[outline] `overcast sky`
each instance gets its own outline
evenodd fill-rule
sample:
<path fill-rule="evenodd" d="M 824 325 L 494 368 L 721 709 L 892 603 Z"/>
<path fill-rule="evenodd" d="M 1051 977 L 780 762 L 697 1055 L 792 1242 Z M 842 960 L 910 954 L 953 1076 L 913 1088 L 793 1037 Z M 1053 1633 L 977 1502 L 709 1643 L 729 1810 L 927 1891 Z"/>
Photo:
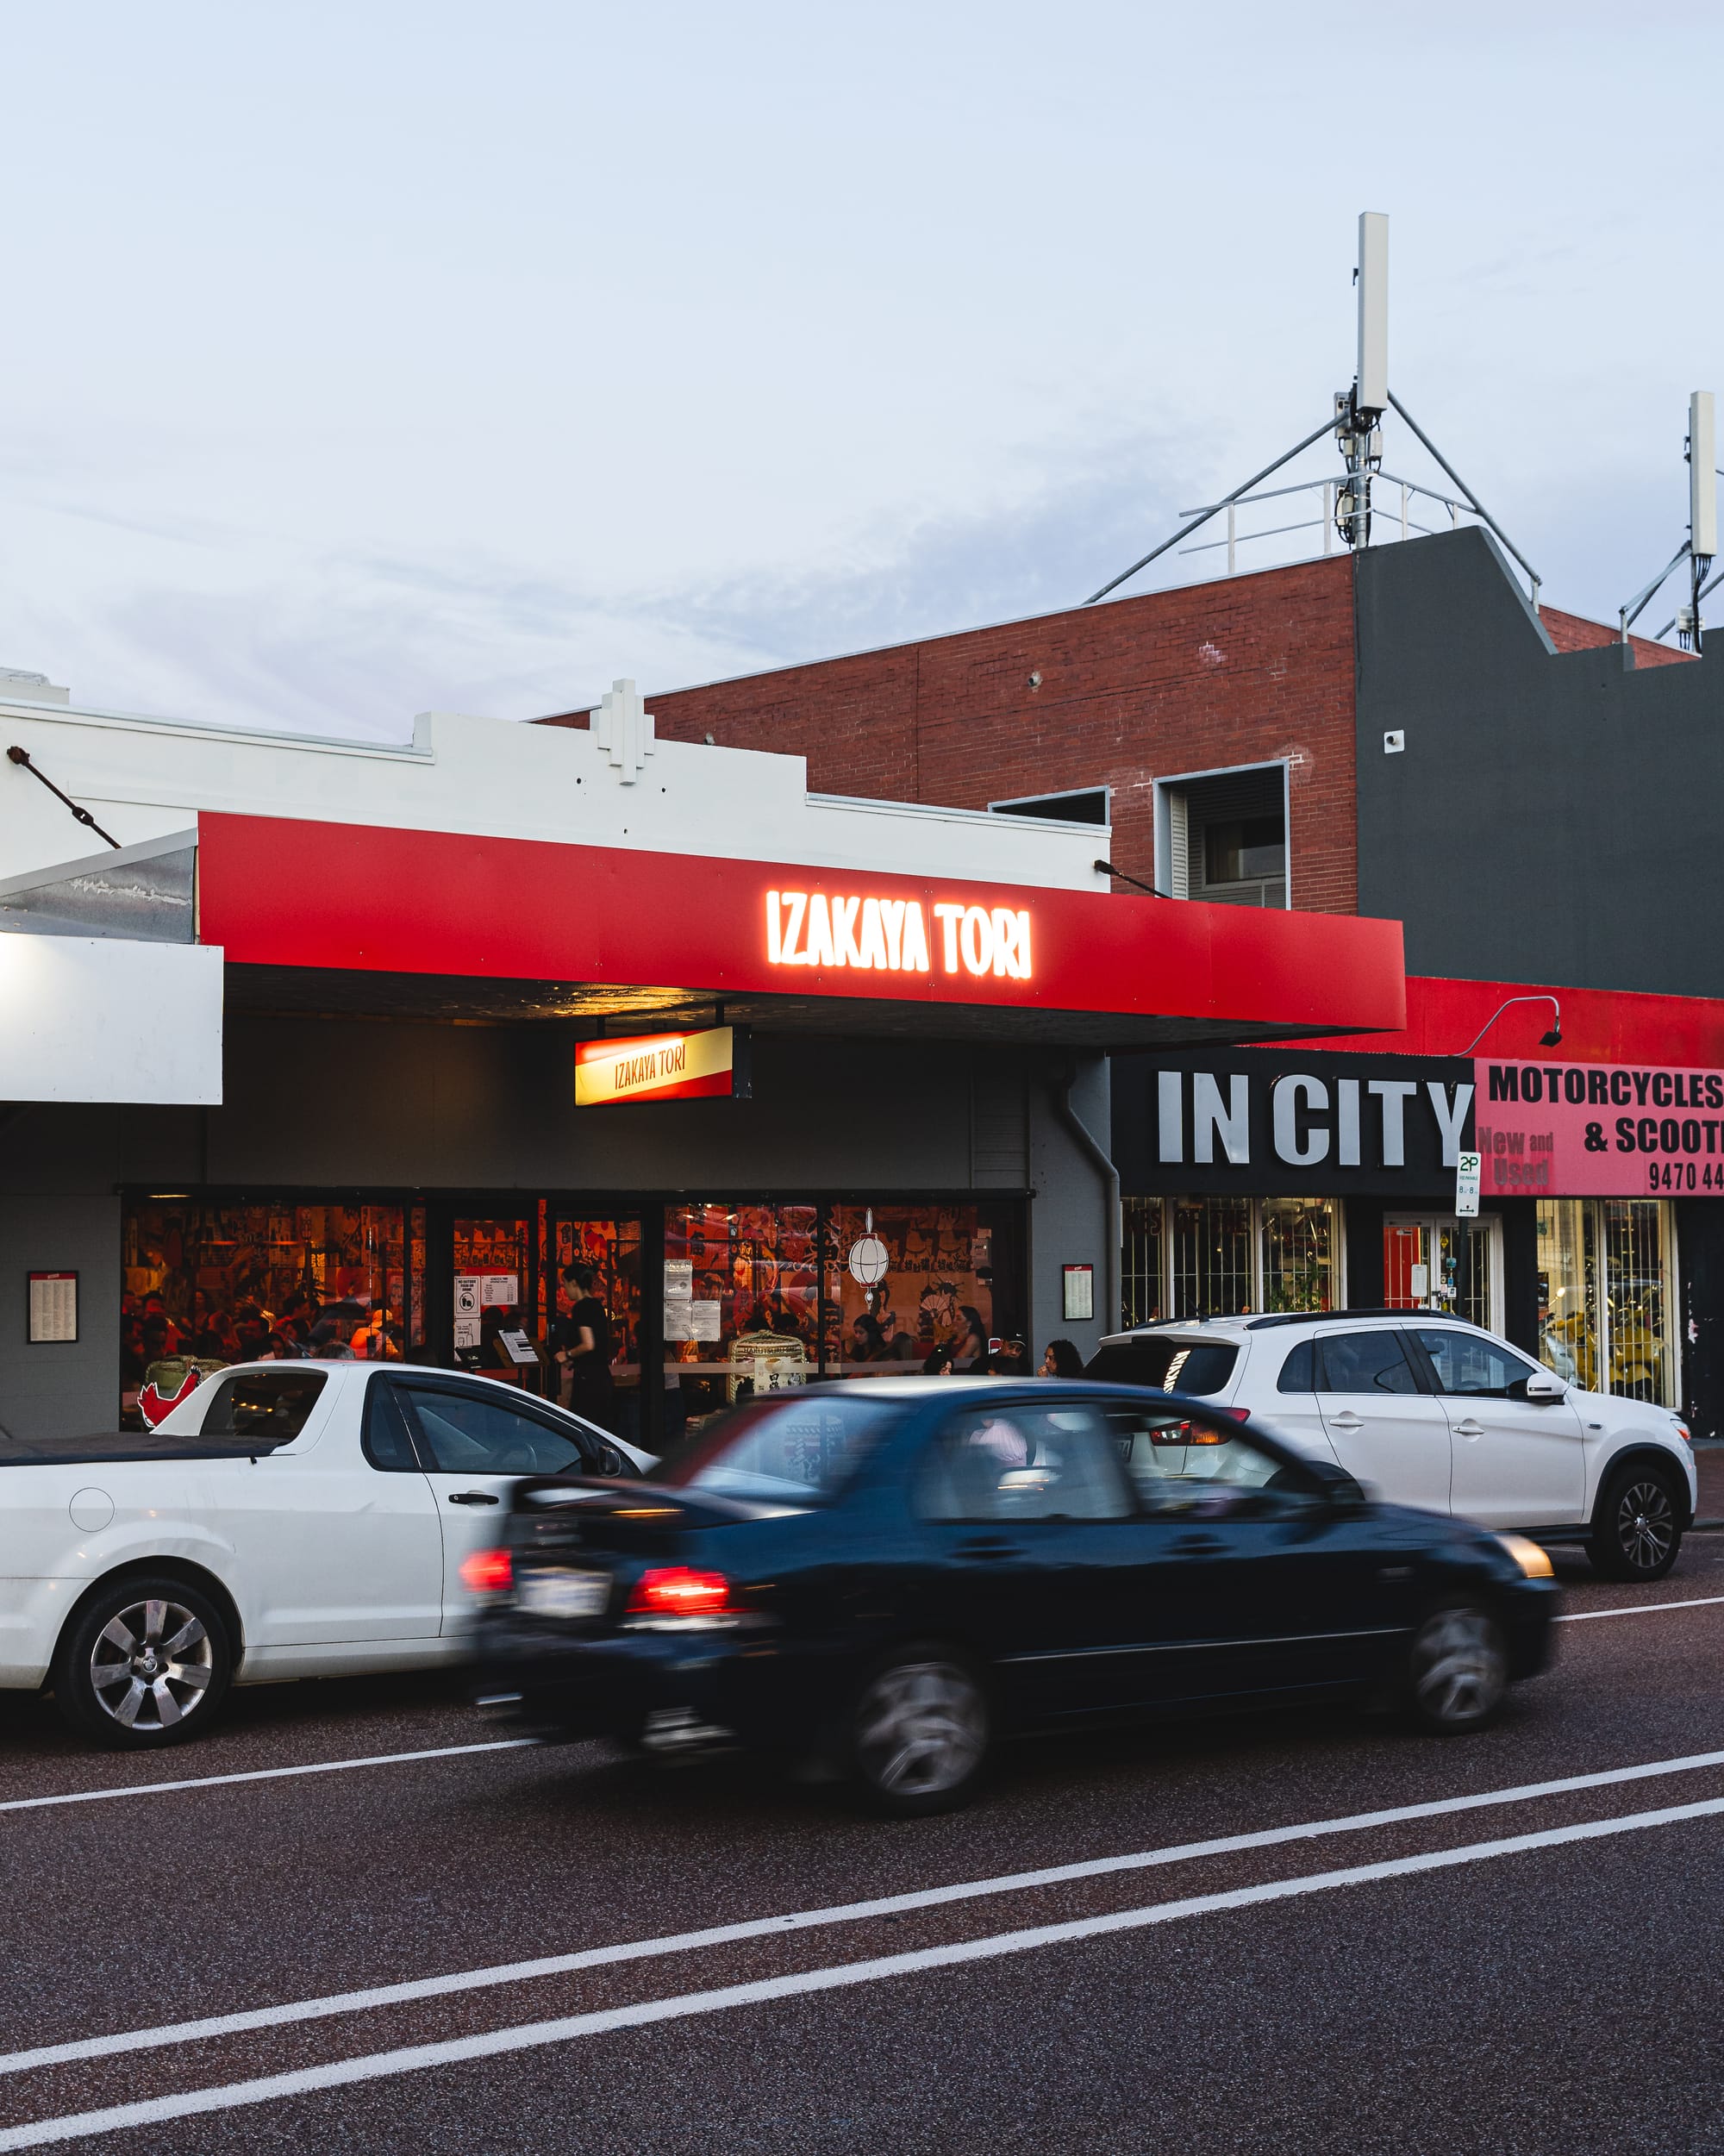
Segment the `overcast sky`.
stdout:
<path fill-rule="evenodd" d="M 1553 603 L 1609 615 L 1683 539 L 1687 392 L 1724 384 L 1724 300 L 1715 209 L 1722 9 L 1621 8 L 912 4 L 583 6 L 574 0 L 23 5 L 0 0 L 6 52 L 0 524 L 0 664 L 44 670 L 84 701 L 209 720 L 396 738 L 431 706 L 519 717 L 592 701 L 617 673 L 656 689 L 1073 603 L 1317 422 L 1352 372 L 1355 218 L 1362 208 L 1390 214 L 1391 383 L 1543 573 Z M 1166 559 L 1138 589 L 1217 571 L 1211 554 Z M 1416 463 L 1391 432 L 1390 467 Z"/>

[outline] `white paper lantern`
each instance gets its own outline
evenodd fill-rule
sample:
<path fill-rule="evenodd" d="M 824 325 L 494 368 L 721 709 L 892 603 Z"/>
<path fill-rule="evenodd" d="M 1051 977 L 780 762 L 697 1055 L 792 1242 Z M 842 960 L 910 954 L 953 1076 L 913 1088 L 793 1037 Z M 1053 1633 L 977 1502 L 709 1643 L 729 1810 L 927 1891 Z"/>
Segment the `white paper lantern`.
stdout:
<path fill-rule="evenodd" d="M 852 1247 L 848 1258 L 848 1268 L 853 1278 L 865 1288 L 871 1288 L 884 1278 L 889 1270 L 890 1253 L 880 1237 L 870 1233 L 859 1239 Z"/>

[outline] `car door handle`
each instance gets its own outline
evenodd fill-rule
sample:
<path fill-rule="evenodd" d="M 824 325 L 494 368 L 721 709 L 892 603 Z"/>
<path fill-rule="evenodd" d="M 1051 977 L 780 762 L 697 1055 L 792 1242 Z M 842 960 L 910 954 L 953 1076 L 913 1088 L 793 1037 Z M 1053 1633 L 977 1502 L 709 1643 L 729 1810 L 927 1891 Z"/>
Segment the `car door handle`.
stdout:
<path fill-rule="evenodd" d="M 958 1553 L 961 1556 L 992 1559 L 1009 1558 L 1018 1554 L 1018 1546 L 1008 1540 L 998 1538 L 984 1538 L 970 1540 L 958 1546 Z"/>
<path fill-rule="evenodd" d="M 1349 1430 L 1363 1428 L 1363 1418 L 1351 1410 L 1342 1410 L 1326 1418 L 1332 1427 Z"/>
<path fill-rule="evenodd" d="M 1484 1427 L 1474 1419 L 1468 1417 L 1453 1425 L 1454 1434 L 1473 1440 L 1485 1434 Z"/>
<path fill-rule="evenodd" d="M 1210 1534 L 1196 1533 L 1184 1535 L 1174 1545 L 1176 1553 L 1193 1555 L 1211 1555 L 1220 1553 L 1225 1547 L 1221 1538 Z"/>
<path fill-rule="evenodd" d="M 453 1504 L 476 1505 L 493 1505 L 500 1503 L 500 1497 L 493 1493 L 474 1490 L 449 1493 L 447 1502 Z"/>

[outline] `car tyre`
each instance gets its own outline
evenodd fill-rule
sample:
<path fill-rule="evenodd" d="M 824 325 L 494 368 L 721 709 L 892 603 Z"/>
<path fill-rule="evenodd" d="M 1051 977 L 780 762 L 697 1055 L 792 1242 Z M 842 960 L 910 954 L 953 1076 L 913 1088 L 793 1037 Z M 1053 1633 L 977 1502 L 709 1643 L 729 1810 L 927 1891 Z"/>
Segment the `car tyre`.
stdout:
<path fill-rule="evenodd" d="M 214 1722 L 232 1673 L 232 1652 L 227 1624 L 209 1596 L 174 1576 L 130 1574 L 102 1584 L 75 1615 L 61 1640 L 52 1672 L 55 1701 L 63 1717 L 75 1730 L 110 1748 L 139 1751 L 162 1749 L 195 1736 Z"/>
<path fill-rule="evenodd" d="M 893 1817 L 923 1816 L 959 1807 L 972 1796 L 985 1770 L 992 1742 L 992 1717 L 986 1687 L 973 1662 L 959 1650 L 942 1644 L 919 1642 L 895 1650 L 875 1664 L 857 1690 L 850 1712 L 847 1735 L 848 1769 L 853 1782 L 869 1808 Z"/>
<path fill-rule="evenodd" d="M 1683 1493 L 1672 1472 L 1652 1463 L 1633 1463 L 1610 1479 L 1596 1510 L 1588 1553 L 1595 1571 L 1612 1580 L 1650 1583 L 1666 1576 L 1681 1547 Z"/>
<path fill-rule="evenodd" d="M 1429 1612 L 1417 1627 L 1407 1652 L 1403 1690 L 1406 1708 L 1416 1724 L 1429 1733 L 1446 1735 L 1463 1734 L 1486 1726 L 1501 1709 L 1509 1682 L 1508 1647 L 1502 1626 L 1489 1612 L 1472 1603 L 1453 1603 Z"/>

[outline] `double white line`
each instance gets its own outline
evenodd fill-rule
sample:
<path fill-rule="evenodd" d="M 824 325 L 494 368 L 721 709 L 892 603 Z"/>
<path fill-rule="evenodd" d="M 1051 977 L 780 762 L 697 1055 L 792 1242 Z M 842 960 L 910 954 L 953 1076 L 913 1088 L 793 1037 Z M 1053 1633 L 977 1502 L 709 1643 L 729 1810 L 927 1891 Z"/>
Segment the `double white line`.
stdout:
<path fill-rule="evenodd" d="M 0 2151 L 37 2147 L 109 2131 L 248 2106 L 635 2027 L 911 1975 L 1347 1886 L 1433 1872 L 1724 1814 L 1724 1797 L 1160 1903 L 956 1942 L 328 2062 L 310 2067 L 0 2128 Z M 321 2019 L 826 1926 L 904 1914 L 972 1899 L 1582 1792 L 1724 1765 L 1724 1752 L 1715 1752 L 1063 1865 L 300 2001 L 255 2010 L 122 2032 L 0 2055 L 0 2072 L 16 2072 Z"/>

